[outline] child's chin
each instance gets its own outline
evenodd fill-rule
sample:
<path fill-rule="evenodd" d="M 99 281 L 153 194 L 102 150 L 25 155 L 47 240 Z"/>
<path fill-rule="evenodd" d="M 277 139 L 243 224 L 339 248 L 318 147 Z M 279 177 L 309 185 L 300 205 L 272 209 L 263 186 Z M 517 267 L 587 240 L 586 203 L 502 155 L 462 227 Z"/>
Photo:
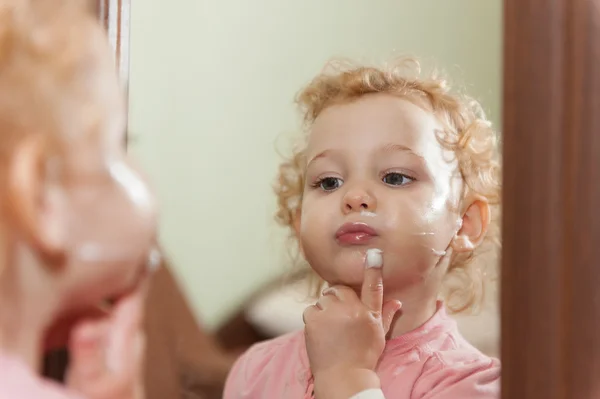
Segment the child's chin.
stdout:
<path fill-rule="evenodd" d="M 353 288 L 357 287 L 360 288 L 363 282 L 364 278 L 364 267 L 361 263 L 360 265 L 351 264 L 344 267 L 337 268 L 335 275 L 331 280 L 332 284 L 334 281 L 336 285 L 343 285 L 348 286 Z"/>

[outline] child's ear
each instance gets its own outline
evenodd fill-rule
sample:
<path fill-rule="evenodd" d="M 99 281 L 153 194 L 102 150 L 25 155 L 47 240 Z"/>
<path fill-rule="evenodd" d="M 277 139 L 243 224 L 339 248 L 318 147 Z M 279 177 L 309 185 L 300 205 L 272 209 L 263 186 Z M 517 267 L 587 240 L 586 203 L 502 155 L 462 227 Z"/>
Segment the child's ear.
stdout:
<path fill-rule="evenodd" d="M 455 236 L 452 242 L 452 247 L 455 252 L 468 252 L 472 251 L 482 243 L 488 230 L 491 218 L 490 211 L 490 207 L 488 202 L 484 197 L 476 196 L 464 212 L 460 229 Z"/>
<path fill-rule="evenodd" d="M 13 223 L 13 227 L 30 246 L 36 252 L 48 261 L 58 259 L 64 252 L 61 228 L 63 223 L 60 200 L 61 194 L 56 182 L 48 182 L 44 141 L 41 135 L 29 135 L 14 147 L 11 161 L 8 166 L 7 175 L 7 196 L 9 203 L 9 216 Z"/>

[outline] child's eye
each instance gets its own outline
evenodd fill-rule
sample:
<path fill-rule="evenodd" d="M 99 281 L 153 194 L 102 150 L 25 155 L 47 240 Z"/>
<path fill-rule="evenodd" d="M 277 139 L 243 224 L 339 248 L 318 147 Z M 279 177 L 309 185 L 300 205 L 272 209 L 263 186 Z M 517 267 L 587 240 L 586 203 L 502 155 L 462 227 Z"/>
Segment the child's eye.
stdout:
<path fill-rule="evenodd" d="M 338 189 L 343 184 L 343 180 L 339 178 L 333 177 L 326 177 L 321 179 L 320 179 L 313 184 L 313 187 L 318 188 L 320 188 L 325 191 L 332 191 Z"/>
<path fill-rule="evenodd" d="M 396 172 L 392 172 L 385 174 L 382 180 L 384 183 L 393 186 L 401 186 L 409 183 L 415 180 L 415 179 L 408 176 L 404 174 Z"/>

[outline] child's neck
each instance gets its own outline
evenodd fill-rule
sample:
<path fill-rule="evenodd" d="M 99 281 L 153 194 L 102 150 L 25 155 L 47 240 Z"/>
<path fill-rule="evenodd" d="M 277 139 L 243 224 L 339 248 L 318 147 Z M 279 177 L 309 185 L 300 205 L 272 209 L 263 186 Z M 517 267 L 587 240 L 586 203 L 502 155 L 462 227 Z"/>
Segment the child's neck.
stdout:
<path fill-rule="evenodd" d="M 36 296 L 22 290 L 23 285 L 19 283 L 20 278 L 6 269 L 4 273 L 0 274 L 0 352 L 17 358 L 22 361 L 33 370 L 38 371 L 41 366 L 41 360 L 43 356 L 43 341 L 46 330 L 51 323 L 55 308 L 53 299 L 42 300 L 41 296 Z"/>
<path fill-rule="evenodd" d="M 402 307 L 390 328 L 389 338 L 392 339 L 414 330 L 426 323 L 435 313 L 437 309 L 437 298 L 435 297 L 420 298 L 419 296 L 405 295 L 394 295 L 388 299 L 397 298 L 402 302 Z"/>

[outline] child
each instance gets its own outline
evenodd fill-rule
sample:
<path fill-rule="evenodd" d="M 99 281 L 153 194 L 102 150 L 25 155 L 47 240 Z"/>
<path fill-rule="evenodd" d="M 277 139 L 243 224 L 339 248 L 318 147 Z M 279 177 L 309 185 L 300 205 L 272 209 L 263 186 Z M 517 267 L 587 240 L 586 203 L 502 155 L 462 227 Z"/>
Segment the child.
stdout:
<path fill-rule="evenodd" d="M 0 0 L 0 361 L 0 399 L 57 398 L 128 399 L 140 397 L 143 338 L 140 331 L 143 305 L 143 283 L 155 233 L 155 210 L 153 196 L 136 170 L 128 163 L 124 149 L 125 107 L 111 52 L 103 30 L 79 0 Z M 60 331 L 60 320 L 69 320 L 76 314 L 87 314 L 105 299 L 117 303 L 101 318 L 79 321 L 70 335 L 71 367 L 68 374 L 68 387 L 64 388 L 38 377 L 44 347 L 52 331 Z"/>
<path fill-rule="evenodd" d="M 443 79 L 410 77 L 401 63 L 380 69 L 369 67 L 344 68 L 320 74 L 299 94 L 298 102 L 302 109 L 308 132 L 298 152 L 281 166 L 276 190 L 279 200 L 278 222 L 290 227 L 305 259 L 328 286 L 316 304 L 304 312 L 305 330 L 256 345 L 240 358 L 230 373 L 224 398 L 348 398 L 361 392 L 361 397 L 414 398 L 494 398 L 499 396 L 500 364 L 465 342 L 445 310 L 463 310 L 475 306 L 481 292 L 482 268 L 473 264 L 498 238 L 498 230 L 493 228 L 500 199 L 500 170 L 496 137 L 478 104 L 450 92 Z"/>

